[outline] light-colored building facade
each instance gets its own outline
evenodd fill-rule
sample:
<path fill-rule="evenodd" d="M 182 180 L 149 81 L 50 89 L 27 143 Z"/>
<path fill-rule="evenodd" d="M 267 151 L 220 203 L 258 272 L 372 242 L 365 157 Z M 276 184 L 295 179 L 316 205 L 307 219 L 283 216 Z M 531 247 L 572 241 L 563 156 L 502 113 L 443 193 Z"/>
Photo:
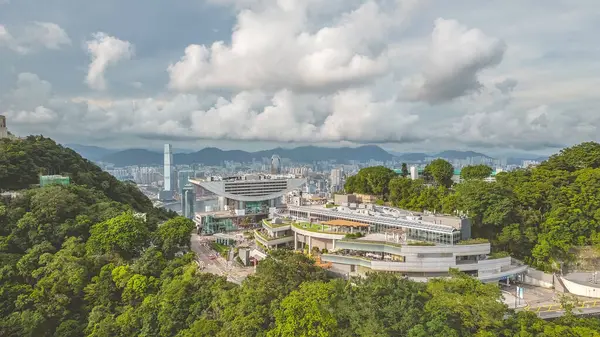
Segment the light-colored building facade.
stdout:
<path fill-rule="evenodd" d="M 273 174 L 280 174 L 281 172 L 281 158 L 277 155 L 273 155 L 271 159 L 270 173 Z"/>
<path fill-rule="evenodd" d="M 0 139 L 7 138 L 8 138 L 8 132 L 6 122 L 6 118 L 4 115 L 0 115 Z"/>
<path fill-rule="evenodd" d="M 195 189 L 193 185 L 189 184 L 183 187 L 181 194 L 182 217 L 183 216 L 189 219 L 193 219 L 195 215 L 194 207 L 196 199 Z"/>
<path fill-rule="evenodd" d="M 470 234 L 470 220 L 447 216 L 416 214 L 389 207 L 369 205 L 369 207 L 350 209 L 342 207 L 333 208 L 288 205 L 288 208 L 278 210 L 278 219 L 264 220 L 261 229 L 257 231 L 256 241 L 262 248 L 275 249 L 283 246 L 318 254 L 320 262 L 328 264 L 332 272 L 345 276 L 362 275 L 371 271 L 395 272 L 417 280 L 424 280 L 431 277 L 448 277 L 450 269 L 456 269 L 476 277 L 485 282 L 493 282 L 523 274 L 526 270 L 526 266 L 515 264 L 509 256 L 492 256 L 490 243 L 485 240 L 472 240 L 464 233 Z"/>
<path fill-rule="evenodd" d="M 208 223 L 215 228 L 233 228 L 239 225 L 244 221 L 256 222 L 268 216 L 277 207 L 282 205 L 283 196 L 289 192 L 300 189 L 307 180 L 291 175 L 275 175 L 256 174 L 225 177 L 209 177 L 203 180 L 189 179 L 190 183 L 218 196 L 218 208 L 211 211 L 197 214 L 196 219 L 197 226 L 204 228 Z"/>
<path fill-rule="evenodd" d="M 163 189 L 166 191 L 173 191 L 173 184 L 172 186 L 173 180 L 173 160 L 172 149 L 171 144 L 165 144 L 164 147 L 164 180 Z"/>
<path fill-rule="evenodd" d="M 410 176 L 412 180 L 415 180 L 419 178 L 419 174 L 418 169 L 416 166 L 411 166 L 410 169 Z"/>
<path fill-rule="evenodd" d="M 159 194 L 159 199 L 165 201 L 174 199 L 175 189 L 175 182 L 173 162 L 173 157 L 171 144 L 164 144 L 164 167 L 163 176 L 164 180 L 163 185 L 163 190 Z"/>

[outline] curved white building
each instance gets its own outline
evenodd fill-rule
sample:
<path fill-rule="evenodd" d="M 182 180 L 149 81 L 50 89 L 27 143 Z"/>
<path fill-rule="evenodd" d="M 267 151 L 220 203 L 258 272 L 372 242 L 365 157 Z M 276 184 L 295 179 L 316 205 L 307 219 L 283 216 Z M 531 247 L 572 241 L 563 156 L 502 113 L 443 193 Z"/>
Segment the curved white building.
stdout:
<path fill-rule="evenodd" d="M 365 274 L 370 271 L 396 272 L 417 280 L 438 277 L 448 276 L 450 269 L 456 269 L 474 276 L 485 282 L 494 282 L 522 274 L 526 271 L 527 266 L 515 264 L 509 256 L 491 254 L 491 245 L 486 240 L 470 239 L 470 224 L 462 219 L 446 217 L 429 222 L 408 213 L 404 215 L 396 209 L 384 207 L 374 208 L 370 211 L 363 209 L 349 210 L 289 205 L 287 209 L 279 213 L 280 218 L 270 220 L 263 220 L 263 228 L 256 231 L 256 242 L 265 249 L 272 249 L 284 246 L 307 252 L 317 252 L 319 263 L 327 265 L 331 271 L 344 276 Z M 454 221 L 456 225 L 447 225 Z"/>
<path fill-rule="evenodd" d="M 235 210 L 237 215 L 268 213 L 269 208 L 278 206 L 281 202 L 281 197 L 288 192 L 299 188 L 306 183 L 306 179 L 299 178 L 289 175 L 248 175 L 228 177 L 210 177 L 205 180 L 189 180 L 191 184 L 199 186 L 219 196 L 222 210 Z"/>

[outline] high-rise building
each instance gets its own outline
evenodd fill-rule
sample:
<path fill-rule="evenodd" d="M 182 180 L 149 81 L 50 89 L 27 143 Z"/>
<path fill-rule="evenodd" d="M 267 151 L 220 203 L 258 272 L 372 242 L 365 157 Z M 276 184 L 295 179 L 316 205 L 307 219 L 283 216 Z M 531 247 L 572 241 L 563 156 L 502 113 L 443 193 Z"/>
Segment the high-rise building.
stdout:
<path fill-rule="evenodd" d="M 163 179 L 164 177 L 163 189 L 159 195 L 159 199 L 165 201 L 174 199 L 175 182 L 173 168 L 173 160 L 172 149 L 170 144 L 164 144 L 164 168 Z"/>
<path fill-rule="evenodd" d="M 2 115 L 0 115 L 0 139 L 4 138 L 8 138 L 8 132 L 6 124 L 6 117 Z"/>
<path fill-rule="evenodd" d="M 173 158 L 171 144 L 164 144 L 164 180 L 163 189 L 166 191 L 173 191 L 173 185 L 172 187 L 173 177 Z"/>
<path fill-rule="evenodd" d="M 271 170 L 270 168 L 271 174 L 280 174 L 281 172 L 281 158 L 277 155 L 273 155 L 271 159 Z"/>
<path fill-rule="evenodd" d="M 330 180 L 331 181 L 330 186 L 331 192 L 337 192 L 342 190 L 343 188 L 344 183 L 343 176 L 343 169 L 339 168 L 331 169 Z"/>
<path fill-rule="evenodd" d="M 177 173 L 178 179 L 177 178 L 178 184 L 178 190 L 179 194 L 183 197 L 183 191 L 185 187 L 189 184 L 188 180 L 195 177 L 195 171 L 191 170 L 182 170 Z"/>
<path fill-rule="evenodd" d="M 182 212 L 182 216 L 183 216 L 189 219 L 193 219 L 195 215 L 194 207 L 196 199 L 195 191 L 195 187 L 189 183 L 182 188 L 181 200 Z"/>
<path fill-rule="evenodd" d="M 414 180 L 418 179 L 419 175 L 418 172 L 418 168 L 415 166 L 411 166 L 410 169 L 410 176 L 412 180 Z"/>

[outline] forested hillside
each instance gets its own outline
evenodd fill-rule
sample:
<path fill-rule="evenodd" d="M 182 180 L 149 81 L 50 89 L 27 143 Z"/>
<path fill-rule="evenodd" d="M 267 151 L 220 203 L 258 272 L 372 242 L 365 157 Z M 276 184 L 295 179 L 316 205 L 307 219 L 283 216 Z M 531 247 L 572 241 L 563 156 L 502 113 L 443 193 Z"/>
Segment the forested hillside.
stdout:
<path fill-rule="evenodd" d="M 0 181 L 6 182 L 17 176 L 18 166 L 27 163 L 43 169 L 43 161 L 33 157 L 37 150 L 49 151 L 55 155 L 44 157 L 51 165 L 64 162 L 75 182 L 69 186 L 49 186 L 22 190 L 17 197 L 0 199 L 0 336 L 55 337 L 91 336 L 96 337 L 159 336 L 199 337 L 264 336 L 374 337 L 397 336 L 423 337 L 438 336 L 576 336 L 585 337 L 598 336 L 600 322 L 596 319 L 578 319 L 570 313 L 555 322 L 546 322 L 527 312 L 512 314 L 500 300 L 500 290 L 493 284 L 484 285 L 475 279 L 458 274 L 452 280 L 436 280 L 426 284 L 412 282 L 392 274 L 373 274 L 365 279 L 342 280 L 330 278 L 306 256 L 286 251 L 277 251 L 258 265 L 257 272 L 240 286 L 227 282 L 225 277 L 203 273 L 199 270 L 189 249 L 193 222 L 178 216 L 163 222 L 167 215 L 142 218 L 134 210 L 152 211 L 143 199 L 129 203 L 140 196 L 127 190 L 113 191 L 110 179 L 103 180 L 110 186 L 101 189 L 96 180 L 98 170 L 47 139 L 31 138 L 20 144 L 13 142 L 0 142 Z M 31 173 L 10 188 L 17 189 L 34 182 Z"/>
<path fill-rule="evenodd" d="M 572 253 L 572 248 L 577 246 L 592 245 L 600 247 L 600 143 L 587 142 L 561 151 L 537 167 L 496 174 L 496 182 L 486 182 L 480 179 L 487 175 L 483 167 L 464 168 L 468 174 L 465 181 L 451 186 L 448 182 L 452 174 L 451 165 L 441 160 L 436 160 L 427 167 L 423 179 L 413 180 L 399 176 L 392 176 L 393 171 L 381 167 L 364 169 L 346 182 L 346 190 L 351 192 L 379 194 L 384 193 L 383 197 L 394 205 L 406 209 L 418 211 L 428 210 L 447 213 L 462 212 L 473 220 L 473 236 L 490 239 L 496 251 L 506 251 L 536 267 L 549 271 L 557 271 L 561 264 L 573 262 L 576 258 Z"/>
<path fill-rule="evenodd" d="M 72 182 L 78 185 L 85 185 L 102 193 L 111 200 L 129 205 L 136 211 L 149 213 L 153 216 L 165 217 L 164 212 L 154 209 L 151 202 L 133 183 L 121 182 L 108 173 L 101 170 L 97 165 L 82 157 L 74 151 L 58 144 L 51 139 L 40 136 L 30 136 L 22 140 L 14 140 L 4 139 L 0 140 L 0 191 L 25 189 L 34 184 L 39 184 L 39 174 L 57 174 L 69 176 Z"/>

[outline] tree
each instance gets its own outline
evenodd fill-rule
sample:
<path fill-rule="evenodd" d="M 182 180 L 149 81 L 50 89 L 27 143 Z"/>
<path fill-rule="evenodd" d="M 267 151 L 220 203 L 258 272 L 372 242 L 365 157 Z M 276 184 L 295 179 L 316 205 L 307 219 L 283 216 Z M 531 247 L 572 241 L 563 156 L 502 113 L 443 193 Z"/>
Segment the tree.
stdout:
<path fill-rule="evenodd" d="M 143 220 L 134 216 L 130 211 L 103 222 L 94 225 L 91 229 L 91 235 L 87 243 L 87 249 L 89 254 L 114 254 L 128 260 L 139 255 L 148 242 L 150 234 Z"/>
<path fill-rule="evenodd" d="M 391 179 L 398 175 L 391 169 L 381 166 L 375 166 L 362 169 L 355 175 L 348 178 L 344 188 L 347 193 L 355 193 L 375 195 L 383 196 L 387 196 L 388 192 L 388 186 Z"/>
<path fill-rule="evenodd" d="M 465 180 L 478 179 L 484 179 L 490 176 L 493 172 L 492 168 L 486 165 L 475 165 L 471 166 L 467 166 L 462 168 L 460 173 L 461 179 Z"/>
<path fill-rule="evenodd" d="M 542 167 L 551 170 L 562 170 L 572 172 L 582 169 L 589 168 L 600 168 L 600 144 L 593 142 L 586 142 L 567 148 L 561 150 L 559 154 L 552 155 L 546 162 L 542 163 Z"/>
<path fill-rule="evenodd" d="M 178 252 L 184 249 L 190 249 L 190 241 L 191 233 L 195 226 L 193 221 L 184 217 L 177 217 L 167 221 L 159 226 L 155 236 L 155 243 L 167 257 L 173 257 Z"/>
<path fill-rule="evenodd" d="M 441 159 L 435 159 L 425 167 L 424 172 L 425 176 L 430 176 L 434 183 L 441 186 L 448 187 L 452 186 L 452 179 L 454 172 L 454 170 L 451 164 L 445 160 Z"/>
<path fill-rule="evenodd" d="M 408 177 L 410 173 L 409 174 L 409 170 L 406 163 L 402 163 L 401 170 L 401 176 L 404 177 Z"/>
<path fill-rule="evenodd" d="M 337 336 L 337 322 L 331 308 L 337 299 L 336 288 L 336 283 L 311 282 L 302 284 L 299 289 L 292 292 L 282 301 L 280 308 L 275 311 L 275 317 L 276 321 L 275 326 L 267 335 L 269 337 L 293 337 L 297 336 L 316 337 L 330 337 Z"/>

